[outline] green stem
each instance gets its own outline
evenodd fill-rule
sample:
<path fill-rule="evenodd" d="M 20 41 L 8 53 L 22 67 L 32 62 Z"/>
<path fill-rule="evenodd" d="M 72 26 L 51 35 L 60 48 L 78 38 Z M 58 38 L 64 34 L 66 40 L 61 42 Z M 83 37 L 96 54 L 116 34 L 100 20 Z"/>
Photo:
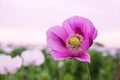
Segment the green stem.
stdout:
<path fill-rule="evenodd" d="M 63 80 L 63 75 L 62 77 L 63 72 L 62 74 L 62 68 L 59 68 L 59 80 Z"/>
<path fill-rule="evenodd" d="M 34 65 L 30 65 L 32 66 L 29 66 L 29 71 L 28 72 L 30 73 L 28 73 L 30 77 L 30 80 L 34 80 L 33 74 L 34 70 Z"/>
<path fill-rule="evenodd" d="M 89 70 L 88 65 L 86 62 L 85 65 L 88 73 L 89 79 L 90 80 L 91 80 L 90 74 Z"/>

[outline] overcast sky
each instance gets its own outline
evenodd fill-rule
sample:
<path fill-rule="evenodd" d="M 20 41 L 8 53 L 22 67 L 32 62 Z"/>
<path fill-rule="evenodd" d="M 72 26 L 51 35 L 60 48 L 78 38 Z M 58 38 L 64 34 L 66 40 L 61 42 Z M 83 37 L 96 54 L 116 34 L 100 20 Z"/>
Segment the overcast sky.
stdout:
<path fill-rule="evenodd" d="M 120 32 L 120 1 L 118 0 L 0 0 L 0 42 L 8 42 L 21 43 L 42 44 L 46 44 L 46 37 L 45 32 L 46 34 L 47 29 L 55 25 L 61 25 L 64 20 L 72 16 L 74 16 L 76 15 L 85 17 L 91 19 L 93 23 L 96 27 L 97 28 L 99 33 L 97 39 L 94 41 L 98 41 L 104 44 L 109 47 L 120 47 L 120 36 L 119 38 Z"/>

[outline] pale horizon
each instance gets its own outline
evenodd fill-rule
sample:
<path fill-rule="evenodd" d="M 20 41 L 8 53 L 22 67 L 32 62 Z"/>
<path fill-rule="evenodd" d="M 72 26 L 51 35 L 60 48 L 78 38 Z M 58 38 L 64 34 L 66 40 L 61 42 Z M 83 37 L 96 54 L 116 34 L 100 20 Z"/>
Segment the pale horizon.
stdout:
<path fill-rule="evenodd" d="M 97 0 L 99 1 L 93 0 L 89 1 L 85 0 L 50 0 L 52 1 L 44 0 L 20 0 L 0 0 L 0 43 L 8 43 L 6 42 L 14 43 L 33 44 L 40 44 L 46 45 L 46 32 L 48 29 L 49 28 L 55 25 L 62 25 L 62 22 L 66 19 L 72 16 L 78 15 L 79 16 L 85 17 L 90 19 L 98 30 L 98 36 L 95 42 L 99 42 L 103 44 L 107 47 L 120 47 L 120 36 L 119 38 L 120 30 L 120 15 L 119 17 L 120 11 L 120 1 L 118 0 L 105 0 L 107 1 L 101 0 Z"/>

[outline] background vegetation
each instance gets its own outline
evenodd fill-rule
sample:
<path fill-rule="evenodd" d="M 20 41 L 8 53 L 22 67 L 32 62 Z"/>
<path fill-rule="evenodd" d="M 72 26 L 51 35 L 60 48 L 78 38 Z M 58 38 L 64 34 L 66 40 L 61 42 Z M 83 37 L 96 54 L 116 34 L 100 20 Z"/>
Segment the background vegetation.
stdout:
<path fill-rule="evenodd" d="M 22 66 L 18 72 L 14 74 L 0 75 L 0 80 L 88 80 L 88 75 L 86 69 L 85 64 L 79 61 L 66 59 L 67 60 L 61 61 L 54 61 L 46 49 L 43 49 L 42 51 L 45 57 L 45 63 L 39 66 L 29 65 L 31 66 L 26 67 Z M 89 50 L 88 52 L 90 53 L 91 57 L 91 64 L 87 64 L 89 65 L 90 73 L 92 80 L 118 80 L 119 67 L 120 57 L 119 53 L 115 56 L 114 57 L 110 55 L 103 56 L 102 54 L 103 53 L 96 50 Z M 27 49 L 25 48 L 21 47 L 23 48 L 18 48 L 12 51 L 10 55 L 14 56 L 16 55 L 20 55 L 21 52 Z M 4 53 L 2 52 L 4 51 L 0 50 L 1 53 Z"/>

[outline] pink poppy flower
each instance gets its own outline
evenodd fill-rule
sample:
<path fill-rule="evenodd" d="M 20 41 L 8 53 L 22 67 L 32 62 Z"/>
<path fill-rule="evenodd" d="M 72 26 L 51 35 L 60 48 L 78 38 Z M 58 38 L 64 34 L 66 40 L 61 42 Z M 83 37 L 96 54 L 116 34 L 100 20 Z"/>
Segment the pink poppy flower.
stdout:
<path fill-rule="evenodd" d="M 0 55 L 0 74 L 5 74 L 10 73 L 11 74 L 16 73 L 18 69 L 22 66 L 22 61 L 21 57 L 17 56 L 13 58 L 9 55 L 1 54 Z"/>
<path fill-rule="evenodd" d="M 23 65 L 26 66 L 33 65 L 38 66 L 44 63 L 45 59 L 44 56 L 42 52 L 38 50 L 25 50 L 27 51 L 22 52 L 21 56 L 23 59 Z"/>
<path fill-rule="evenodd" d="M 93 24 L 92 23 L 89 19 L 77 16 L 73 16 L 75 17 L 72 17 L 68 19 L 63 22 L 62 27 L 57 25 L 58 26 L 55 26 L 51 28 L 47 31 L 47 44 L 50 49 L 51 49 L 50 53 L 55 60 L 63 60 L 67 58 L 70 59 L 78 60 L 83 62 L 87 62 L 90 63 L 90 56 L 87 52 L 87 51 L 92 44 L 94 39 L 95 39 L 97 35 L 97 31 Z"/>

